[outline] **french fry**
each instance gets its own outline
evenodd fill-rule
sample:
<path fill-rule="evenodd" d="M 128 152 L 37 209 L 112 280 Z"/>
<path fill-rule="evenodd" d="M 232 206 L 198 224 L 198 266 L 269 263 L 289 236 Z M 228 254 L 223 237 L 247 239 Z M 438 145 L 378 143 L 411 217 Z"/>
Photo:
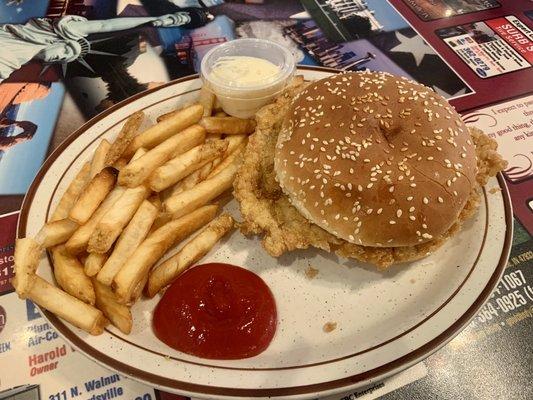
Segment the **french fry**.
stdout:
<path fill-rule="evenodd" d="M 83 262 L 85 274 L 90 277 L 95 276 L 101 269 L 107 259 L 107 253 L 89 253 L 87 257 Z"/>
<path fill-rule="evenodd" d="M 158 193 L 153 193 L 148 199 L 153 205 L 159 209 L 162 207 L 162 203 L 160 197 Z"/>
<path fill-rule="evenodd" d="M 179 242 L 204 225 L 214 218 L 218 207 L 214 205 L 203 207 L 180 218 L 169 222 L 149 235 L 137 248 L 133 253 L 126 261 L 114 278 L 114 287 L 120 302 L 125 304 L 131 301 L 134 292 L 137 286 L 149 272 L 153 266 L 164 254 L 170 247 Z"/>
<path fill-rule="evenodd" d="M 235 117 L 203 117 L 200 123 L 206 130 L 207 133 L 215 133 L 231 135 L 236 134 L 248 134 L 252 133 L 255 129 L 256 124 L 254 120 L 250 119 L 243 119 Z"/>
<path fill-rule="evenodd" d="M 90 253 L 85 252 L 81 252 L 83 253 L 79 254 L 76 256 L 82 265 L 85 265 L 85 263 Z"/>
<path fill-rule="evenodd" d="M 131 187 L 139 186 L 143 182 L 152 174 L 155 169 L 162 165 L 174 156 L 180 153 L 185 152 L 205 141 L 205 130 L 198 125 L 194 125 L 171 137 L 155 147 L 139 158 L 132 161 L 120 171 L 118 180 L 119 184 Z"/>
<path fill-rule="evenodd" d="M 171 191 L 169 195 L 166 196 L 165 200 L 174 195 L 190 189 L 207 178 L 211 171 L 223 160 L 219 157 L 195 171 L 189 175 L 179 182 L 175 184 Z"/>
<path fill-rule="evenodd" d="M 198 169 L 187 176 L 182 180 L 178 182 L 166 193 L 165 198 L 167 198 L 192 188 L 202 181 L 213 175 L 210 173 L 219 165 L 231 155 L 239 146 L 241 144 L 247 140 L 247 135 L 231 135 L 223 140 L 228 141 L 229 144 L 227 149 L 222 157 L 218 157 L 211 162 Z M 230 163 L 226 160 L 225 166 Z M 234 159 L 231 157 L 230 161 Z"/>
<path fill-rule="evenodd" d="M 100 140 L 100 142 L 94 153 L 93 158 L 91 162 L 91 168 L 90 175 L 91 179 L 103 169 L 106 165 L 105 160 L 106 162 L 106 157 L 111 145 L 106 139 Z"/>
<path fill-rule="evenodd" d="M 172 214 L 163 212 L 160 212 L 157 217 L 152 226 L 149 232 L 153 232 L 173 219 Z"/>
<path fill-rule="evenodd" d="M 130 334 L 132 327 L 132 315 L 130 310 L 127 306 L 117 303 L 116 296 L 108 286 L 104 285 L 96 280 L 93 281 L 96 297 L 96 307 L 103 312 L 104 316 L 115 326 L 122 332 L 125 334 Z"/>
<path fill-rule="evenodd" d="M 199 98 L 198 102 L 203 106 L 203 115 L 204 117 L 209 116 L 211 115 L 212 111 L 214 105 L 215 97 L 214 93 L 208 89 L 207 88 L 206 86 L 202 86 L 199 93 Z"/>
<path fill-rule="evenodd" d="M 67 218 L 70 210 L 89 181 L 91 167 L 91 163 L 87 162 L 84 165 L 69 185 L 59 202 L 55 210 L 50 219 L 51 222 Z"/>
<path fill-rule="evenodd" d="M 222 106 L 218 98 L 215 97 L 215 102 L 214 100 L 213 108 L 212 112 L 219 112 L 223 111 Z"/>
<path fill-rule="evenodd" d="M 128 161 L 127 160 L 123 158 L 119 158 L 119 159 L 115 161 L 112 165 L 112 167 L 119 171 L 123 169 L 128 163 Z"/>
<path fill-rule="evenodd" d="M 172 213 L 173 217 L 177 218 L 187 214 L 206 204 L 226 190 L 232 187 L 233 181 L 239 165 L 240 161 L 236 159 L 222 171 L 211 178 L 203 181 L 190 189 L 177 194 L 167 199 L 163 204 L 166 212 Z"/>
<path fill-rule="evenodd" d="M 124 263 L 146 237 L 158 213 L 158 207 L 153 204 L 148 200 L 144 200 L 129 223 L 120 236 L 110 256 L 105 263 L 102 268 L 98 273 L 97 280 L 102 283 L 109 286 Z"/>
<path fill-rule="evenodd" d="M 247 135 L 232 135 L 225 138 L 228 142 L 228 147 L 223 157 L 227 157 L 240 147 L 243 143 L 247 143 L 248 138 Z"/>
<path fill-rule="evenodd" d="M 222 138 L 222 134 L 215 133 L 211 133 L 206 135 L 206 142 L 211 141 L 220 140 Z"/>
<path fill-rule="evenodd" d="M 25 238 L 17 239 L 15 249 L 14 259 L 15 275 L 12 283 L 17 293 L 21 299 L 27 298 L 35 279 L 35 274 L 38 267 L 42 249 L 38 242 L 31 238 Z"/>
<path fill-rule="evenodd" d="M 143 278 L 141 282 L 137 285 L 132 294 L 132 296 L 129 304 L 134 304 L 141 296 L 144 290 L 149 277 L 147 273 Z"/>
<path fill-rule="evenodd" d="M 139 158 L 147 152 L 148 151 L 143 148 L 139 148 L 129 160 L 127 160 L 124 158 L 119 158 L 113 165 L 113 167 L 119 171 L 121 171 L 129 162 L 133 161 L 138 158 Z"/>
<path fill-rule="evenodd" d="M 245 147 L 245 143 L 247 143 L 247 135 L 230 135 L 224 139 L 229 143 L 226 151 L 223 156 L 215 159 L 208 170 L 201 169 L 203 170 L 200 174 L 200 181 L 208 178 L 214 175 L 213 170 L 217 168 L 220 164 L 224 162 L 224 166 L 217 169 L 217 173 L 232 161 L 236 156 L 231 157 L 233 153 L 237 150 L 242 151 Z M 184 187 L 188 185 L 184 185 Z"/>
<path fill-rule="evenodd" d="M 161 191 L 171 186 L 193 172 L 216 158 L 225 152 L 228 146 L 228 141 L 221 140 L 213 141 L 197 146 L 190 150 L 170 160 L 163 165 L 157 168 L 150 177 L 149 182 L 151 189 L 157 192 Z"/>
<path fill-rule="evenodd" d="M 202 175 L 206 175 L 210 172 L 213 167 L 213 163 L 212 162 L 205 165 L 200 169 L 195 171 L 186 177 L 181 181 L 176 183 L 168 196 L 166 196 L 165 200 L 173 196 L 186 190 L 190 189 L 203 180 Z"/>
<path fill-rule="evenodd" d="M 143 148 L 139 148 L 130 159 L 123 158 L 119 158 L 113 165 L 113 167 L 119 171 L 123 169 L 130 162 L 138 158 L 139 158 L 147 152 L 148 151 Z"/>
<path fill-rule="evenodd" d="M 247 142 L 247 135 L 231 135 L 223 139 L 229 142 L 228 148 L 223 156 L 215 159 L 198 170 L 193 172 L 175 185 L 167 196 L 167 198 L 171 196 L 192 188 L 202 181 L 215 174 L 210 173 L 223 162 L 225 162 L 223 167 L 227 166 L 234 159 L 236 155 L 230 158 L 230 157 L 238 148 L 239 150 L 238 154 L 245 148 L 244 144 L 240 150 L 240 145 Z M 222 167 L 217 169 L 218 173 L 222 168 Z"/>
<path fill-rule="evenodd" d="M 66 218 L 64 219 L 46 223 L 41 229 L 36 236 L 35 239 L 43 248 L 47 248 L 52 247 L 65 242 L 69 239 L 78 228 L 79 226 L 76 222 L 72 221 Z"/>
<path fill-rule="evenodd" d="M 204 227 L 197 235 L 184 245 L 180 251 L 176 254 L 152 270 L 149 276 L 148 285 L 148 296 L 152 297 L 169 284 L 180 274 L 194 263 L 207 254 L 222 237 L 234 227 L 234 220 L 229 214 L 224 213 Z"/>
<path fill-rule="evenodd" d="M 59 286 L 69 294 L 89 304 L 94 305 L 95 303 L 95 295 L 93 286 L 91 280 L 85 275 L 83 266 L 75 256 L 73 256 L 67 252 L 64 246 L 60 245 L 53 248 L 51 252 L 54 268 L 54 275 Z"/>
<path fill-rule="evenodd" d="M 141 157 L 147 153 L 147 150 L 143 148 L 140 148 L 136 150 L 136 151 L 133 155 L 130 160 L 130 162 L 135 160 Z"/>
<path fill-rule="evenodd" d="M 120 197 L 126 189 L 122 187 L 118 186 L 112 190 L 91 217 L 84 225 L 80 226 L 66 242 L 65 246 L 70 253 L 76 255 L 86 250 L 90 238 L 96 226 L 103 216 L 114 204 Z"/>
<path fill-rule="evenodd" d="M 27 298 L 61 318 L 93 335 L 98 335 L 102 333 L 104 328 L 108 322 L 101 311 L 58 288 L 50 284 L 39 276 L 35 276 L 33 285 L 27 296 Z"/>
<path fill-rule="evenodd" d="M 111 145 L 105 159 L 105 165 L 108 166 L 114 165 L 123 155 L 123 154 L 134 138 L 137 133 L 139 128 L 142 123 L 144 118 L 144 114 L 142 111 L 138 111 L 130 116 L 122 128 L 114 142 Z"/>
<path fill-rule="evenodd" d="M 175 115 L 181 111 L 181 109 L 177 109 L 179 110 L 173 110 L 169 112 L 160 115 L 156 118 L 156 122 L 159 123 L 173 117 Z"/>
<path fill-rule="evenodd" d="M 109 250 L 124 228 L 129 222 L 141 204 L 150 194 L 150 190 L 142 184 L 141 186 L 126 189 L 120 198 L 114 204 L 112 208 L 107 211 L 97 224 L 89 240 L 87 248 L 90 253 L 104 253 Z"/>
<path fill-rule="evenodd" d="M 181 103 L 179 108 L 165 113 L 160 115 L 156 118 L 156 122 L 158 123 L 173 117 L 177 114 L 181 112 L 183 110 L 189 107 L 198 103 L 199 102 L 195 102 L 187 101 L 182 104 Z"/>
<path fill-rule="evenodd" d="M 143 147 L 147 149 L 152 149 L 177 133 L 197 123 L 203 115 L 203 106 L 196 104 L 183 109 L 164 120 L 149 128 L 134 138 L 126 150 L 124 155 L 131 155 L 139 148 Z"/>
<path fill-rule="evenodd" d="M 224 159 L 223 159 L 221 163 L 211 170 L 207 177 L 208 180 L 213 177 L 222 171 L 230 165 L 235 163 L 240 164 L 242 160 L 243 153 L 247 143 L 242 143 L 234 152 L 229 155 Z"/>
<path fill-rule="evenodd" d="M 112 189 L 116 181 L 117 171 L 111 167 L 107 167 L 100 172 L 91 180 L 83 191 L 70 211 L 68 218 L 81 225 L 87 222 L 91 216 Z"/>

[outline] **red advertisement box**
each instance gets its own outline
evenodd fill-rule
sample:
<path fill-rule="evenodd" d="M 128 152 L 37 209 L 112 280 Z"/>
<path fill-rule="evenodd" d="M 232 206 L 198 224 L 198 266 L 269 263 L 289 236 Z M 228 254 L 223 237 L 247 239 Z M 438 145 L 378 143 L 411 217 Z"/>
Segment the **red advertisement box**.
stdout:
<path fill-rule="evenodd" d="M 17 224 L 19 212 L 18 211 L 13 213 L 7 214 L 0 216 L 0 227 L 1 225 L 0 234 L 0 295 L 13 290 L 11 283 L 11 280 L 14 275 L 14 250 Z"/>
<path fill-rule="evenodd" d="M 532 33 L 530 29 L 526 26 L 517 18 L 512 16 L 503 17 L 484 21 L 488 25 L 506 41 L 511 46 L 523 56 L 529 63 L 533 63 L 533 40 L 530 38 Z"/>

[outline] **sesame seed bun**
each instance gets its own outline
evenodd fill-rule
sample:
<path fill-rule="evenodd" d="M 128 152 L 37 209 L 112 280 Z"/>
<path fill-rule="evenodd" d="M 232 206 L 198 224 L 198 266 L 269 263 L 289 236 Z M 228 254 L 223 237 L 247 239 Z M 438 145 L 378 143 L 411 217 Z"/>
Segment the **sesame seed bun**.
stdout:
<path fill-rule="evenodd" d="M 476 173 L 476 153 L 467 128 L 458 115 L 445 99 L 428 88 L 405 78 L 385 73 L 366 72 L 338 74 L 313 83 L 295 98 L 286 115 L 277 143 L 274 161 L 276 175 L 282 189 L 302 215 L 332 234 L 349 242 L 366 246 L 383 247 L 410 246 L 426 242 L 446 232 L 457 219 L 474 188 Z"/>

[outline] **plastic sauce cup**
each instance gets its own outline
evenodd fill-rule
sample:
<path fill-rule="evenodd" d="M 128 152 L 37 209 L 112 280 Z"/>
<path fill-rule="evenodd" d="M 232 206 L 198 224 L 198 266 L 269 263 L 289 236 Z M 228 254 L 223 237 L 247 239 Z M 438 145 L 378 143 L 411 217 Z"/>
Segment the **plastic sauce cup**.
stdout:
<path fill-rule="evenodd" d="M 295 62 L 292 53 L 287 49 L 271 41 L 259 39 L 237 39 L 217 46 L 210 50 L 203 58 L 201 64 L 201 77 L 204 83 L 217 97 L 224 111 L 229 115 L 242 118 L 252 117 L 260 108 L 270 102 L 282 92 L 295 71 Z M 218 59 L 229 56 L 245 56 L 261 58 L 269 61 L 280 68 L 276 76 L 267 83 L 262 83 L 250 85 L 239 84 L 238 82 L 222 81 L 211 76 L 211 72 Z"/>

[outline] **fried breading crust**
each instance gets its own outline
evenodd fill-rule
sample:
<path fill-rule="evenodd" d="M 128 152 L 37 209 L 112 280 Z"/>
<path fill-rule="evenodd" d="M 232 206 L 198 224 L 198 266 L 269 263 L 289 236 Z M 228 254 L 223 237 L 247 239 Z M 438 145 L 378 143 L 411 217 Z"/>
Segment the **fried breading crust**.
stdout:
<path fill-rule="evenodd" d="M 307 84 L 299 82 L 289 88 L 273 103 L 262 108 L 256 116 L 257 124 L 255 133 L 251 135 L 244 155 L 244 159 L 234 183 L 234 194 L 239 203 L 243 221 L 240 225 L 241 232 L 246 235 L 263 235 L 262 245 L 270 255 L 277 257 L 290 250 L 307 248 L 311 246 L 328 251 L 333 251 L 340 256 L 351 258 L 376 265 L 378 269 L 384 270 L 397 263 L 412 261 L 425 257 L 439 248 L 445 241 L 459 230 L 462 224 L 476 212 L 481 198 L 481 185 L 485 185 L 489 178 L 504 168 L 507 164 L 496 151 L 497 145 L 495 141 L 482 133 L 478 128 L 469 129 L 475 145 L 478 162 L 477 184 L 472 192 L 456 223 L 443 235 L 421 245 L 400 247 L 370 247 L 353 244 L 336 237 L 316 225 L 311 223 L 293 207 L 275 179 L 274 164 L 274 155 L 275 147 L 284 116 L 292 100 Z"/>

